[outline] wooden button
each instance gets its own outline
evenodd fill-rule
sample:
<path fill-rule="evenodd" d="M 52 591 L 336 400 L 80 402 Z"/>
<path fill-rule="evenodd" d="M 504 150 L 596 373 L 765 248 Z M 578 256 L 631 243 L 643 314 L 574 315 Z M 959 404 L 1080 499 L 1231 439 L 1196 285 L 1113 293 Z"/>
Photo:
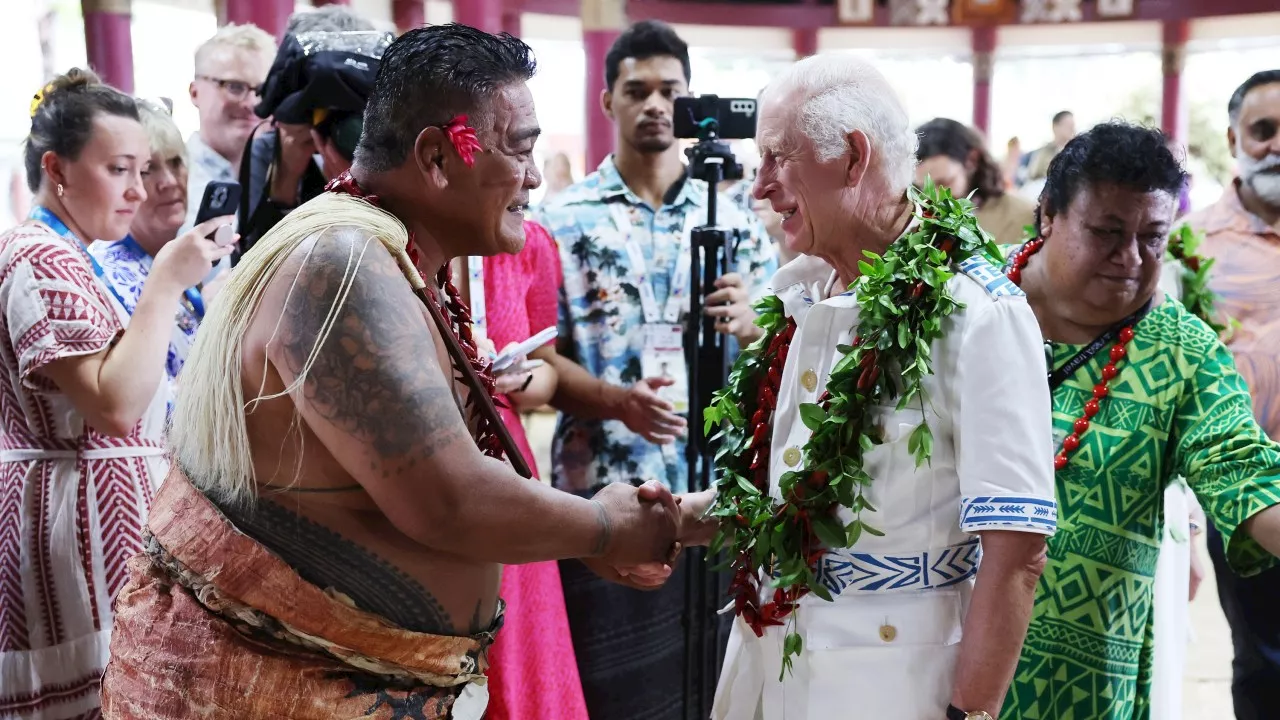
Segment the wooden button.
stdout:
<path fill-rule="evenodd" d="M 795 467 L 800 462 L 801 456 L 800 450 L 794 447 L 788 447 L 783 453 L 783 460 L 786 465 L 790 467 Z"/>
<path fill-rule="evenodd" d="M 882 640 L 887 643 L 892 642 L 895 640 L 897 632 L 895 627 L 891 625 L 885 624 L 880 627 L 879 634 Z"/>
<path fill-rule="evenodd" d="M 801 374 L 800 382 L 803 388 L 808 392 L 812 392 L 816 389 L 818 380 L 816 372 L 811 369 L 807 369 Z"/>

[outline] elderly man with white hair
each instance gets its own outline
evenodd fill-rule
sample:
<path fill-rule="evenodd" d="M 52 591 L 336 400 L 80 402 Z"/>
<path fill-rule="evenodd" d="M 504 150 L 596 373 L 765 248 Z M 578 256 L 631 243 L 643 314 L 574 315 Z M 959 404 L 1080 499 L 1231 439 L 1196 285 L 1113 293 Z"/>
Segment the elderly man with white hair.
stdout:
<path fill-rule="evenodd" d="M 911 188 L 916 142 L 903 107 L 882 75 L 864 61 L 844 56 L 815 56 L 797 63 L 777 78 L 763 94 L 757 139 L 763 159 L 753 192 L 784 217 L 785 246 L 801 255 L 774 275 L 772 295 L 756 306 L 766 336 L 745 351 L 706 418 L 725 427 L 716 489 L 683 498 L 685 544 L 723 543 L 732 566 L 735 624 L 712 715 L 719 720 L 854 718 L 901 720 L 976 720 L 997 717 L 1024 641 L 1048 535 L 1056 529 L 1049 395 L 1041 334 L 1024 295 L 983 257 L 994 249 L 973 218 L 973 205 L 929 184 L 921 191 Z"/>

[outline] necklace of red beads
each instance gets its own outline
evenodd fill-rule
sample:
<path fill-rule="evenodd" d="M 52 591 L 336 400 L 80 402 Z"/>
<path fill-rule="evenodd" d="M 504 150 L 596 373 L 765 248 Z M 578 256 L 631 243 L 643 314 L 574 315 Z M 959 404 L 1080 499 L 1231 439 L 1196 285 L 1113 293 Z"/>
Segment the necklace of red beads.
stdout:
<path fill-rule="evenodd" d="M 1109 361 L 1102 371 L 1102 380 L 1094 386 L 1092 398 L 1085 403 L 1083 414 L 1074 421 L 1072 433 L 1064 439 L 1061 448 L 1055 457 L 1055 470 L 1062 470 L 1068 463 L 1070 454 L 1079 447 L 1081 435 L 1088 429 L 1092 419 L 1099 411 L 1101 401 L 1108 396 L 1108 383 L 1118 375 L 1117 363 L 1124 359 L 1127 353 L 1126 346 L 1134 337 L 1133 327 L 1131 323 L 1121 328 L 1109 352 Z M 1022 271 L 1028 263 L 1031 256 L 1042 248 L 1044 241 L 1039 237 L 1027 242 L 1012 255 L 1006 275 L 1014 284 L 1020 285 Z"/>

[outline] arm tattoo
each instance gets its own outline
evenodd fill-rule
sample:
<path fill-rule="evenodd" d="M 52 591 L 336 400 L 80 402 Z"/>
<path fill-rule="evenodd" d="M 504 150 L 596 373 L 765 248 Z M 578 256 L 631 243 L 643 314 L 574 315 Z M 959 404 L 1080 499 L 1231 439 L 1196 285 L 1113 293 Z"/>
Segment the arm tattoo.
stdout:
<path fill-rule="evenodd" d="M 599 500 L 591 499 L 598 509 L 598 523 L 600 532 L 597 544 L 592 553 L 593 557 L 603 555 L 610 546 L 612 530 L 611 523 L 605 507 Z"/>
<path fill-rule="evenodd" d="M 294 374 L 301 372 L 348 273 L 348 266 L 360 262 L 344 303 L 303 384 L 302 393 L 312 409 L 328 422 L 372 447 L 385 478 L 395 466 L 431 456 L 439 448 L 467 434 L 466 427 L 445 373 L 437 363 L 437 351 L 430 326 L 396 263 L 378 241 L 354 230 L 323 232 L 299 273 L 298 280 L 285 308 L 282 329 L 284 360 Z"/>

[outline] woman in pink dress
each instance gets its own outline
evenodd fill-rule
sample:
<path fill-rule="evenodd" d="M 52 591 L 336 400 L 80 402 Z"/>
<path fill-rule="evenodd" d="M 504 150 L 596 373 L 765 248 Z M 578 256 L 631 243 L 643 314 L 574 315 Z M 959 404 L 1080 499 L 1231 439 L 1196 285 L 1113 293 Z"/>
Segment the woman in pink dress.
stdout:
<path fill-rule="evenodd" d="M 507 604 L 506 622 L 491 650 L 489 720 L 528 720 L 547 718 L 559 720 L 588 720 L 570 634 L 557 565 L 554 561 L 504 567 L 501 594 Z M 483 315 L 488 337 L 497 348 L 524 341 L 556 323 L 561 271 L 557 247 L 546 230 L 534 222 L 525 222 L 526 245 L 519 254 L 483 258 Z M 506 425 L 531 468 L 537 467 L 518 413 L 536 408 L 548 403 L 556 388 L 555 371 L 547 364 L 528 372 L 498 376 L 498 388 L 509 407 L 501 409 Z"/>
<path fill-rule="evenodd" d="M 85 248 L 93 239 L 122 240 L 146 195 L 142 179 L 152 152 L 133 99 L 103 84 L 91 72 L 73 70 L 44 88 L 32 104 L 31 131 L 25 149 L 25 168 L 34 199 L 30 220 L 0 235 L 0 569 L 0 718 L 99 718 L 99 681 L 108 657 L 113 598 L 126 579 L 125 562 L 139 551 L 152 492 L 167 470 L 162 441 L 168 393 L 165 366 L 168 344 L 184 289 L 199 282 L 224 252 L 194 232 L 172 241 L 158 256 L 132 318 L 101 279 L 102 273 Z"/>

